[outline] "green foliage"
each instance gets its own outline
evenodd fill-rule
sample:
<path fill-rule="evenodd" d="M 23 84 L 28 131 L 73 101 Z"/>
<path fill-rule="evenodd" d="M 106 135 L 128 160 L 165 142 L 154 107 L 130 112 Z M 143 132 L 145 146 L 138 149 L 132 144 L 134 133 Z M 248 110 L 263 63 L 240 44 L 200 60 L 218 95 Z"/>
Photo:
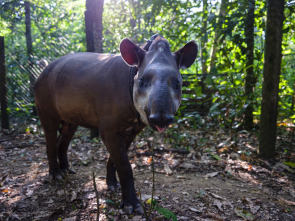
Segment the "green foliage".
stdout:
<path fill-rule="evenodd" d="M 174 213 L 173 213 L 169 210 L 165 208 L 161 207 L 156 207 L 155 209 L 166 218 L 168 219 L 172 219 L 173 221 L 177 221 L 177 218 Z"/>
<path fill-rule="evenodd" d="M 284 164 L 290 167 L 295 168 L 295 162 L 283 162 Z"/>

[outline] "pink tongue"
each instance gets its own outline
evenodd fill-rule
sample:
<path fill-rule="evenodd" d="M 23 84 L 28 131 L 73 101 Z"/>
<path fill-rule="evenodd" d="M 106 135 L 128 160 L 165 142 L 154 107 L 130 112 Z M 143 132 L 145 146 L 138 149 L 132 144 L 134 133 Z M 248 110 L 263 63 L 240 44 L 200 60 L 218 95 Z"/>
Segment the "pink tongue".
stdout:
<path fill-rule="evenodd" d="M 160 128 L 162 127 L 156 126 L 157 129 L 159 133 L 163 132 L 166 128 L 167 127 Z"/>

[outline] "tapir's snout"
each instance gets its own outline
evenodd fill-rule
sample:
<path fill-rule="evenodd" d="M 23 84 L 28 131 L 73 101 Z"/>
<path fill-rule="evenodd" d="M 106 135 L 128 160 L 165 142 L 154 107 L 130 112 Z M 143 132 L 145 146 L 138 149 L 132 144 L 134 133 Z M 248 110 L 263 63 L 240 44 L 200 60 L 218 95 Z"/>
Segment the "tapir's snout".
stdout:
<path fill-rule="evenodd" d="M 157 129 L 160 133 L 164 131 L 169 125 L 173 123 L 174 119 L 174 116 L 170 114 L 161 114 L 163 115 L 157 114 L 153 114 L 149 116 L 149 123 L 152 128 Z"/>

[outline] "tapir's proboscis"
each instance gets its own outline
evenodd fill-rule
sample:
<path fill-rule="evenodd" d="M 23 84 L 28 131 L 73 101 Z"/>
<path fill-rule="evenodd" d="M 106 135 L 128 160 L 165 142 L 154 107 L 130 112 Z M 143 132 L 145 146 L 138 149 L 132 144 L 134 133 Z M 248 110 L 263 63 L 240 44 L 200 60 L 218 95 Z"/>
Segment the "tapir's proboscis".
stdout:
<path fill-rule="evenodd" d="M 137 134 L 146 126 L 150 126 L 154 130 L 161 133 L 173 122 L 174 116 L 181 103 L 182 91 L 182 79 L 179 69 L 190 67 L 196 59 L 198 49 L 195 41 L 190 41 L 173 54 L 166 39 L 159 35 L 155 35 L 143 49 L 126 38 L 120 44 L 120 54 L 78 53 L 69 54 L 60 58 L 49 64 L 39 77 L 35 85 L 35 100 L 37 110 L 45 135 L 49 165 L 49 174 L 51 178 L 59 180 L 63 179 L 67 173 L 75 172 L 69 166 L 67 155 L 68 146 L 78 126 L 90 128 L 98 128 L 102 140 L 110 154 L 107 164 L 107 173 L 106 180 L 109 190 L 114 191 L 121 186 L 122 194 L 122 201 L 126 214 L 134 213 L 143 214 L 143 209 L 136 196 L 132 171 L 127 154 L 127 150 Z M 132 69 L 137 71 L 135 75 L 130 74 Z M 119 178 L 120 185 L 116 177 L 116 170 Z"/>

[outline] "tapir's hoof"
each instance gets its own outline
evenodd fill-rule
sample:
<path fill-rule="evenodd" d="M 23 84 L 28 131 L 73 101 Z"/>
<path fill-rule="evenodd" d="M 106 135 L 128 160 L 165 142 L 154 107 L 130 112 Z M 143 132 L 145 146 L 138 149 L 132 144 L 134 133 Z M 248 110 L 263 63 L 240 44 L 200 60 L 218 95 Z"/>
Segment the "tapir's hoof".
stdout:
<path fill-rule="evenodd" d="M 139 204 L 137 204 L 134 208 L 133 206 L 129 204 L 130 205 L 124 205 L 122 202 L 120 206 L 122 209 L 124 206 L 124 210 L 127 215 L 132 215 L 134 212 L 140 215 L 143 215 L 144 213 L 144 211 L 141 205 Z"/>
<path fill-rule="evenodd" d="M 142 215 L 144 214 L 144 210 L 142 206 L 139 204 L 137 204 L 134 209 L 134 210 L 137 214 Z"/>
<path fill-rule="evenodd" d="M 49 172 L 49 176 L 51 180 L 56 180 L 60 181 L 64 179 L 65 179 L 68 174 L 74 174 L 76 173 L 73 169 L 69 168 L 63 168 L 65 169 L 60 169 L 51 171 Z"/>
<path fill-rule="evenodd" d="M 128 205 L 130 206 L 124 206 L 124 210 L 127 215 L 129 215 L 133 214 L 133 209 L 132 205 Z"/>
<path fill-rule="evenodd" d="M 51 172 L 50 171 L 49 176 L 51 180 L 55 180 L 59 181 L 63 180 L 63 176 L 61 172 L 60 171 L 58 172 Z"/>
<path fill-rule="evenodd" d="M 70 168 L 64 168 L 66 169 L 61 169 L 61 171 L 63 175 L 64 178 L 67 174 L 76 174 L 76 171 L 74 169 Z"/>
<path fill-rule="evenodd" d="M 120 182 L 119 184 L 118 182 L 115 184 L 108 185 L 108 190 L 111 192 L 115 192 L 119 189 L 121 188 Z"/>

